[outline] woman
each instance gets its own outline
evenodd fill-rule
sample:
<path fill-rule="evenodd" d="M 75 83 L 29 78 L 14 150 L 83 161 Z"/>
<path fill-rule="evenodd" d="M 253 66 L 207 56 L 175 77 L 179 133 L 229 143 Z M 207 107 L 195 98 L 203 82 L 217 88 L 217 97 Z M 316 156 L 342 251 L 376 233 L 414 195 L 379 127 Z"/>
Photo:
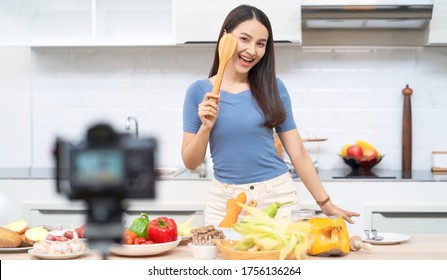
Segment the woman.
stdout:
<path fill-rule="evenodd" d="M 272 133 L 276 131 L 295 169 L 310 193 L 327 216 L 338 215 L 350 223 L 355 223 L 351 218 L 360 214 L 341 209 L 333 205 L 321 183 L 311 160 L 304 147 L 294 121 L 288 92 L 282 81 L 276 78 L 272 29 L 268 17 L 256 7 L 241 5 L 232 10 L 225 19 L 219 35 L 219 40 L 226 33 L 231 33 L 236 37 L 238 45 L 235 53 L 227 64 L 222 81 L 220 95 L 211 94 L 219 64 L 218 48 L 216 48 L 214 62 L 208 78 L 196 81 L 188 88 L 184 102 L 182 158 L 187 169 L 196 169 L 204 161 L 209 141 L 214 170 L 214 178 L 210 187 L 205 215 L 205 224 L 219 225 L 226 213 L 226 202 L 229 197 L 235 197 L 241 192 L 246 192 L 248 199 L 257 201 L 257 207 L 262 208 L 273 202 L 292 202 L 280 208 L 278 215 L 287 216 L 298 206 L 298 199 L 293 181 L 284 160 L 277 154 Z"/>

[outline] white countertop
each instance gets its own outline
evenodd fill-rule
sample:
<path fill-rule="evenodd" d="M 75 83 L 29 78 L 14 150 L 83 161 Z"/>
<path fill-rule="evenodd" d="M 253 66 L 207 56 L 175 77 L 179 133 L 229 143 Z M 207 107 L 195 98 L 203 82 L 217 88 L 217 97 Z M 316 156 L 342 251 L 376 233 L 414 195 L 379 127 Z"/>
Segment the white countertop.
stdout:
<path fill-rule="evenodd" d="M 399 244 L 389 245 L 373 245 L 372 250 L 368 251 L 361 250 L 356 252 L 351 252 L 344 256 L 319 257 L 309 256 L 307 260 L 447 260 L 447 235 L 411 235 L 409 240 Z M 132 260 L 141 259 L 164 260 L 194 260 L 189 248 L 183 240 L 175 249 L 158 255 L 135 257 L 130 257 L 120 256 L 112 254 L 106 258 L 110 260 Z M 21 252 L 17 253 L 0 253 L 0 260 L 38 260 L 38 258 L 26 252 Z M 79 258 L 81 260 L 97 260 L 102 259 L 101 254 L 95 250 L 91 250 L 89 253 Z M 223 260 L 222 254 L 219 254 L 216 260 Z"/>

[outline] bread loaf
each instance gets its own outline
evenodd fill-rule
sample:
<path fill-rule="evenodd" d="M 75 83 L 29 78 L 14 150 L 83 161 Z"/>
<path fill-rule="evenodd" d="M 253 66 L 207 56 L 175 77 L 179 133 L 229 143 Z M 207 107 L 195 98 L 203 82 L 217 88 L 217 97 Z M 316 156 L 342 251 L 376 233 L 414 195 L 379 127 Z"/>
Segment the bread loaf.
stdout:
<path fill-rule="evenodd" d="M 46 236 L 47 236 L 48 232 L 44 227 L 40 226 L 39 227 L 35 227 L 28 229 L 25 233 L 25 241 L 30 244 L 32 245 L 37 242 L 45 240 Z"/>
<path fill-rule="evenodd" d="M 14 248 L 18 247 L 21 243 L 22 239 L 18 233 L 9 229 L 2 227 L 0 227 L 0 248 Z"/>
<path fill-rule="evenodd" d="M 21 245 L 20 243 L 19 247 L 31 247 L 34 245 L 30 243 L 29 243 L 26 237 L 25 238 L 25 234 L 24 234 L 20 235 L 20 236 L 22 240 Z"/>
<path fill-rule="evenodd" d="M 24 234 L 27 230 L 28 229 L 28 225 L 27 221 L 23 220 L 18 220 L 6 225 L 2 226 L 3 227 L 11 230 L 18 233 L 20 236 L 20 234 Z"/>

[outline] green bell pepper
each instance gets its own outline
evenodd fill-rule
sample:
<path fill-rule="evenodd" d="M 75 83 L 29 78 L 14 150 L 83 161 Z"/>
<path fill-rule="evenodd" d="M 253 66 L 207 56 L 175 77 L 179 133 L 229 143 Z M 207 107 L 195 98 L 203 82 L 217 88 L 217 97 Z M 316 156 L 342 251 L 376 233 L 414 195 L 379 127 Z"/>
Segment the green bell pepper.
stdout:
<path fill-rule="evenodd" d="M 292 201 L 287 201 L 289 202 L 285 202 L 281 203 L 277 202 L 272 203 L 262 210 L 266 213 L 271 217 L 274 218 L 276 215 L 280 207 L 284 206 L 284 205 L 292 203 Z"/>
<path fill-rule="evenodd" d="M 141 213 L 140 216 L 134 219 L 130 227 L 129 226 L 129 230 L 133 232 L 139 237 L 143 237 L 147 239 L 148 238 L 147 227 L 148 229 L 149 219 L 148 214 L 144 213 Z"/>

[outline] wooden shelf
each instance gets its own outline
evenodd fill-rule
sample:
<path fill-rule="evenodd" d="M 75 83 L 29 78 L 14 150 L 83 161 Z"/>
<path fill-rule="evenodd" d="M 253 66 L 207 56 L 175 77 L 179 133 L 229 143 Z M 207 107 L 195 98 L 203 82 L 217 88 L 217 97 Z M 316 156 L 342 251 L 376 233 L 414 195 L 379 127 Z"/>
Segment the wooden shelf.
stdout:
<path fill-rule="evenodd" d="M 327 138 L 303 138 L 302 141 L 305 142 L 321 142 L 326 141 L 329 139 Z"/>

